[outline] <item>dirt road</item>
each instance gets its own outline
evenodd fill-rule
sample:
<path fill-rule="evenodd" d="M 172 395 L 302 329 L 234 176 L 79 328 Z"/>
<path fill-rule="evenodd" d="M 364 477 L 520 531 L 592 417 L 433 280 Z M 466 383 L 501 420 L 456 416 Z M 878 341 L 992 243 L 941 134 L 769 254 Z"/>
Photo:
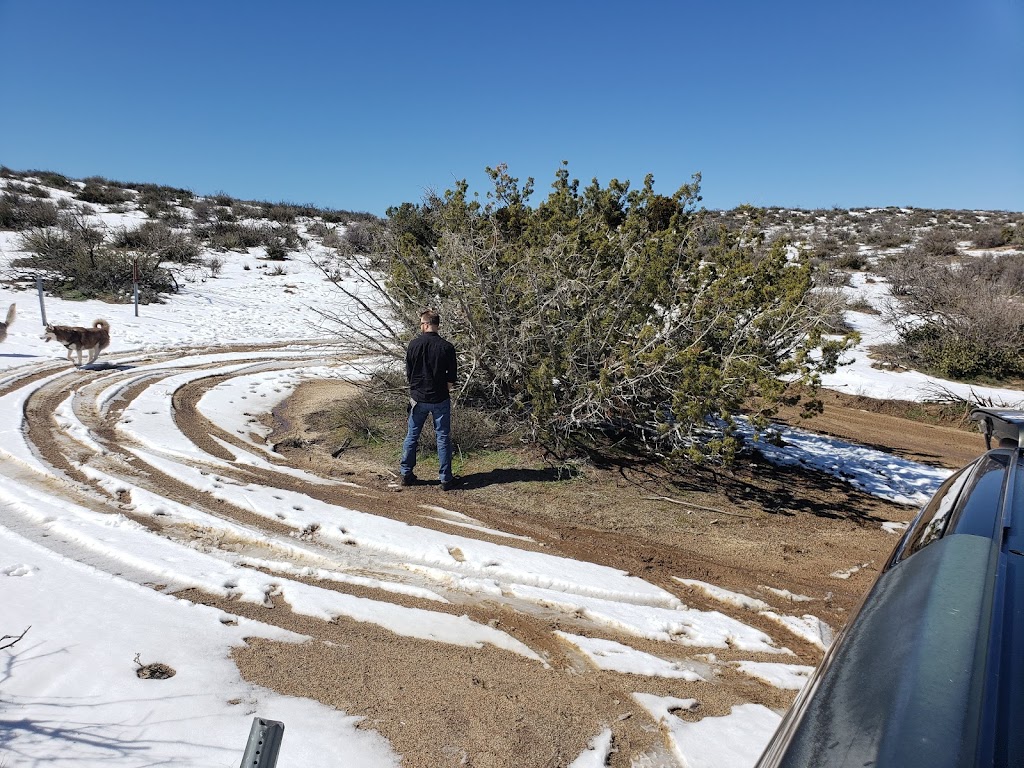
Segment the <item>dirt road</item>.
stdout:
<path fill-rule="evenodd" d="M 266 442 L 280 446 L 269 467 L 232 463 L 232 447 L 251 449 L 251 439 L 208 420 L 197 405 L 205 394 L 238 373 L 196 351 L 192 362 L 179 354 L 81 372 L 50 365 L 0 382 L 0 395 L 24 394 L 27 440 L 60 481 L 42 481 L 79 505 L 131 517 L 154 532 L 205 552 L 240 545 L 211 537 L 208 531 L 136 512 L 130 495 L 98 482 L 83 466 L 269 536 L 304 536 L 328 557 L 344 557 L 309 531 L 297 532 L 270 516 L 215 499 L 146 461 L 121 428 L 124 410 L 158 383 L 170 382 L 174 422 L 181 436 L 216 465 L 224 480 L 289 489 L 329 503 L 451 533 L 451 518 L 424 514 L 424 506 L 444 509 L 480 523 L 458 534 L 622 569 L 664 589 L 693 608 L 724 613 L 766 633 L 793 652 L 791 663 L 814 665 L 822 651 L 758 612 L 723 603 L 678 578 L 706 582 L 764 601 L 780 614 L 812 614 L 838 631 L 897 540 L 880 523 L 910 520 L 915 510 L 877 500 L 826 477 L 750 462 L 729 473 L 704 470 L 680 478 L 627 470 L 591 471 L 563 480 L 540 465 L 467 471 L 467 489 L 445 494 L 434 485 L 399 488 L 392 468 L 352 450 L 340 453 L 325 439 L 323 418 L 311 418 L 351 391 L 342 381 L 304 383 L 275 413 L 275 429 Z M 245 679 L 287 694 L 310 697 L 358 716 L 390 741 L 408 768 L 565 766 L 604 728 L 611 727 L 615 746 L 610 766 L 675 765 L 659 727 L 631 698 L 634 691 L 698 699 L 700 709 L 678 715 L 690 719 L 727 714 L 735 704 L 751 702 L 782 710 L 794 694 L 740 673 L 732 661 L 778 661 L 778 656 L 644 639 L 592 623 L 586 616 L 457 589 L 445 591 L 446 604 L 377 588 L 289 575 L 298 580 L 372 600 L 461 615 L 502 630 L 544 658 L 544 664 L 492 647 L 469 648 L 396 635 L 374 624 L 340 617 L 327 622 L 298 614 L 279 601 L 271 607 L 187 589 L 177 595 L 310 636 L 304 645 L 256 641 L 233 655 Z M 982 450 L 977 434 L 921 425 L 836 404 L 817 425 L 829 432 L 920 460 L 956 467 Z M 704 679 L 693 682 L 601 671 L 555 631 L 613 640 L 703 671 Z M 320 351 L 283 360 L 270 350 L 233 350 L 251 364 L 244 373 L 322 360 Z M 295 467 L 342 483 L 312 483 L 286 471 Z M 57 416 L 69 399 L 78 432 Z M 93 562 L 125 575 L 122 563 Z M 521 538 L 496 537 L 488 528 Z"/>

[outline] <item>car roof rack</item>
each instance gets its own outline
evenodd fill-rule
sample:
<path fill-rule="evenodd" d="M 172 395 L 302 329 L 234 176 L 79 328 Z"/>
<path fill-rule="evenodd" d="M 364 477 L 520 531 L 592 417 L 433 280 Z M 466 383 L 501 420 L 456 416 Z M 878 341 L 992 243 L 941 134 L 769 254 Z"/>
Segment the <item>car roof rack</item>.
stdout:
<path fill-rule="evenodd" d="M 987 450 L 992 448 L 993 437 L 997 439 L 997 447 L 1004 448 L 1015 448 L 1024 446 L 1024 411 L 1016 409 L 998 408 L 974 408 L 969 416 L 970 420 L 978 422 L 981 430 L 985 437 Z"/>

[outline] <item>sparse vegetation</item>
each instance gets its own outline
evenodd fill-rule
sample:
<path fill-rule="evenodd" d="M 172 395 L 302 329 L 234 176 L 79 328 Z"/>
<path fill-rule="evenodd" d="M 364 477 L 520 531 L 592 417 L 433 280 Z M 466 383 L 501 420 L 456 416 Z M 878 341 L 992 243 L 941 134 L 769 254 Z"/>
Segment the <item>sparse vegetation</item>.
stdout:
<path fill-rule="evenodd" d="M 901 342 L 887 353 L 903 364 L 953 380 L 1002 380 L 1024 377 L 1024 254 L 983 255 L 958 261 L 936 261 L 924 249 L 916 249 L 884 263 L 885 269 L 897 298 L 884 314 L 897 330 Z"/>
<path fill-rule="evenodd" d="M 266 260 L 280 262 L 304 250 L 309 237 L 337 251 L 338 259 L 323 265 L 326 277 L 338 283 L 370 278 L 385 295 L 404 296 L 378 324 L 397 331 L 389 343 L 397 350 L 410 330 L 393 318 L 414 315 L 420 301 L 437 304 L 480 344 L 463 345 L 479 378 L 462 393 L 465 400 L 502 408 L 540 433 L 541 413 L 554 431 L 553 445 L 578 439 L 574 425 L 592 424 L 590 439 L 634 439 L 651 446 L 664 446 L 665 433 L 680 436 L 701 409 L 684 408 L 659 387 L 622 396 L 618 368 L 641 365 L 624 354 L 610 355 L 588 346 L 580 360 L 541 340 L 531 351 L 516 348 L 497 377 L 483 375 L 484 363 L 500 344 L 500 334 L 479 331 L 481 321 L 496 326 L 501 313 L 576 343 L 571 324 L 608 334 L 591 305 L 634 299 L 602 291 L 625 278 L 631 253 L 647 253 L 651 239 L 661 238 L 663 251 L 685 235 L 671 269 L 683 269 L 694 253 L 714 255 L 709 264 L 738 248 L 737 261 L 750 260 L 744 280 L 752 280 L 785 249 L 802 253 L 810 270 L 809 311 L 822 333 L 846 333 L 844 310 L 880 312 L 864 301 L 844 302 L 839 287 L 851 285 L 849 273 L 877 268 L 889 282 L 895 301 L 887 312 L 900 331 L 899 342 L 884 351 L 886 363 L 968 380 L 1005 381 L 1021 376 L 1015 319 L 1020 307 L 1018 250 L 1024 249 L 1024 214 L 1003 211 L 931 210 L 906 207 L 807 210 L 743 206 L 727 211 L 696 210 L 695 198 L 657 195 L 651 190 L 630 190 L 617 182 L 583 189 L 559 175 L 554 194 L 534 208 L 527 203 L 533 182 L 520 187 L 506 175 L 498 179 L 486 205 L 467 198 L 465 188 L 392 208 L 384 222 L 369 214 L 282 202 L 241 200 L 222 192 L 203 198 L 186 189 L 157 184 L 113 181 L 96 175 L 79 181 L 44 170 L 17 171 L 0 166 L 0 228 L 21 232 L 30 257 L 19 261 L 12 273 L 45 274 L 60 295 L 123 298 L 131 291 L 126 278 L 137 258 L 152 285 L 143 291 L 144 302 L 176 288 L 175 265 L 203 264 L 214 278 L 224 269 L 225 259 L 209 252 L 263 248 Z M 118 212 L 144 211 L 150 218 L 139 227 L 106 231 L 89 217 L 102 209 Z M 660 280 L 635 267 L 629 277 L 640 280 L 633 297 L 652 294 Z M 559 388 L 527 382 L 516 371 L 536 370 L 538 366 Z M 655 355 L 653 379 L 670 375 L 668 357 Z M 980 257 L 964 248 L 997 251 L 998 259 Z M 630 334 L 646 332 L 627 311 Z M 120 278 L 88 276 L 97 270 Z M 263 274 L 288 274 L 281 266 Z M 738 400 L 733 392 L 718 405 Z M 619 256 L 621 272 L 610 268 Z"/>
<path fill-rule="evenodd" d="M 145 303 L 159 300 L 159 294 L 176 291 L 177 284 L 172 274 L 160 264 L 160 255 L 153 253 L 143 253 L 118 247 L 109 242 L 105 231 L 89 223 L 83 215 L 63 211 L 55 226 L 33 229 L 22 236 L 21 248 L 33 255 L 15 261 L 12 267 L 46 277 L 51 292 L 68 299 L 98 298 L 126 302 L 132 295 L 134 273 L 139 274 L 140 300 Z"/>

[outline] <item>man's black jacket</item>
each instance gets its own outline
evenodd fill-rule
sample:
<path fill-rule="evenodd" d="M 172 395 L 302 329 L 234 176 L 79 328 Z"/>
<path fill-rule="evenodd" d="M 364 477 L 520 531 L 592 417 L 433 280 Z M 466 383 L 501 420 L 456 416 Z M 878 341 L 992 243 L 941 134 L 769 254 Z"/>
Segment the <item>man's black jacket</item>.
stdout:
<path fill-rule="evenodd" d="M 406 361 L 406 374 L 410 387 L 410 395 L 413 400 L 424 403 L 441 403 L 449 398 L 448 382 L 455 383 L 457 378 L 457 360 L 454 346 L 435 332 L 422 333 L 411 341 L 407 350 Z"/>

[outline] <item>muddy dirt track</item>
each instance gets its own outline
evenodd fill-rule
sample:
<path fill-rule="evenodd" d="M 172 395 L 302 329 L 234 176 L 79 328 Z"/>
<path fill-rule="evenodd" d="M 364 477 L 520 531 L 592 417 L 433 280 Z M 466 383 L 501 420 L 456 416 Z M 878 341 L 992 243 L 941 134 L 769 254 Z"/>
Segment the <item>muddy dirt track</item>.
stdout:
<path fill-rule="evenodd" d="M 389 605 L 462 616 L 510 635 L 544 662 L 489 645 L 471 647 L 406 637 L 371 621 L 303 615 L 281 600 L 250 602 L 233 595 L 155 582 L 143 566 L 134 570 L 116 557 L 78 550 L 73 540 L 55 540 L 26 519 L 4 519 L 4 524 L 62 554 L 181 597 L 307 635 L 303 645 L 256 640 L 233 655 L 245 679 L 283 693 L 309 697 L 356 715 L 389 740 L 408 768 L 566 766 L 606 727 L 613 731 L 612 767 L 675 765 L 661 728 L 632 697 L 638 692 L 698 700 L 697 709 L 676 714 L 690 720 L 729 714 L 731 706 L 751 702 L 782 711 L 795 694 L 739 672 L 735 661 L 774 661 L 813 666 L 822 649 L 761 612 L 723 602 L 678 578 L 704 582 L 755 598 L 780 615 L 813 615 L 838 632 L 897 539 L 880 526 L 885 521 L 907 522 L 916 510 L 879 501 L 832 479 L 749 461 L 730 473 L 707 471 L 671 478 L 627 470 L 587 472 L 562 481 L 538 467 L 467 472 L 466 489 L 444 494 L 434 484 L 398 488 L 393 468 L 353 450 L 335 453 L 319 414 L 352 390 L 343 380 L 321 379 L 301 384 L 275 412 L 273 434 L 266 435 L 255 390 L 238 383 L 238 409 L 251 408 L 251 432 L 206 417 L 202 398 L 238 378 L 332 363 L 315 347 L 197 350 L 146 358 L 113 356 L 103 365 L 76 371 L 61 363 L 12 371 L 0 381 L 0 398 L 24 402 L 22 432 L 39 466 L 0 461 L 0 470 L 23 483 L 87 508 L 132 518 L 155 534 L 212 556 L 262 555 L 265 573 Z M 198 489 L 184 468 L 228 485 L 282 489 L 325 504 L 380 516 L 437 532 L 617 568 L 660 588 L 694 610 L 716 611 L 764 633 L 793 656 L 641 637 L 592 620 L 585 613 L 513 598 L 502 592 L 473 592 L 382 552 L 370 553 L 319 536 L 314 525 L 297 530 L 286 515 L 227 502 L 211 489 Z M 819 420 L 801 425 L 948 468 L 961 465 L 983 449 L 978 434 L 860 410 L 836 398 Z M 617 641 L 699 673 L 695 681 L 602 671 L 558 632 Z M 135 497 L 145 492 L 186 506 L 243 531 L 227 537 L 206 526 L 140 508 Z M 167 438 L 154 445 L 136 425 L 155 418 L 167 418 Z M 315 577 L 313 553 L 318 564 L 361 577 L 338 581 Z M 283 554 L 272 546 L 275 539 L 304 542 L 307 554 Z M 424 587 L 443 596 L 444 603 L 418 596 Z"/>

